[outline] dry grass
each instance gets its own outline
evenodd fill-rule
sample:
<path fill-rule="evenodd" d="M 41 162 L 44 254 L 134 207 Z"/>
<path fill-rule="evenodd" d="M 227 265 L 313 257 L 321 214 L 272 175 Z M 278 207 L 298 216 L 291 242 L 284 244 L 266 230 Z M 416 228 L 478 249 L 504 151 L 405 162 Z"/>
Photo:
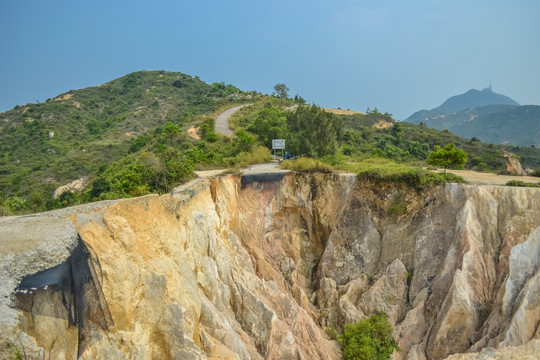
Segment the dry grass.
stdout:
<path fill-rule="evenodd" d="M 363 113 L 354 111 L 347 109 L 336 109 L 324 108 L 324 110 L 330 113 L 336 114 L 339 115 L 353 115 L 360 114 L 364 115 Z"/>
<path fill-rule="evenodd" d="M 335 171 L 330 165 L 319 160 L 305 157 L 294 160 L 287 160 L 282 163 L 282 168 L 289 170 L 303 172 L 307 172 L 311 173 L 315 172 L 330 173 Z"/>

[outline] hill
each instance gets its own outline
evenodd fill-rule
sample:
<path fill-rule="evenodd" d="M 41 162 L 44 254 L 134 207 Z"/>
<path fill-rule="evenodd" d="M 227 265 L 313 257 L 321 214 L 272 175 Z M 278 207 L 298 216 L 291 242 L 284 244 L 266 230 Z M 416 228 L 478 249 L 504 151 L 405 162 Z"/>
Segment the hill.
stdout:
<path fill-rule="evenodd" d="M 463 94 L 451 97 L 438 107 L 438 110 L 444 113 L 454 113 L 465 109 L 490 105 L 513 105 L 518 106 L 519 104 L 509 97 L 493 92 L 491 88 L 486 88 L 480 91 L 475 89 L 472 89 Z"/>
<path fill-rule="evenodd" d="M 19 106 L 0 115 L 0 192 L 3 196 L 14 195 L 25 197 L 38 192 L 47 199 L 57 187 L 77 178 L 86 176 L 92 179 L 104 165 L 113 163 L 129 152 L 138 139 L 141 146 L 140 136 L 160 128 L 170 122 L 184 130 L 202 120 L 202 115 L 211 115 L 223 107 L 244 102 L 260 95 L 241 91 L 234 86 L 221 83 L 207 84 L 198 78 L 185 74 L 160 71 L 142 71 L 132 73 L 99 86 L 69 91 L 42 103 Z"/>
<path fill-rule="evenodd" d="M 432 128 L 443 130 L 448 130 L 460 136 L 468 138 L 476 137 L 487 143 L 508 144 L 522 146 L 540 146 L 540 106 L 529 105 L 521 106 L 509 97 L 495 93 L 490 89 L 485 89 L 481 91 L 471 90 L 461 95 L 451 97 L 438 107 L 431 110 L 420 110 L 404 121 L 416 124 L 423 123 Z"/>
<path fill-rule="evenodd" d="M 380 112 L 375 109 L 364 114 L 358 113 L 349 115 L 339 114 L 333 114 L 342 124 L 342 129 L 339 136 L 339 150 L 336 156 L 326 159 L 331 162 L 340 162 L 343 156 L 354 159 L 377 156 L 391 159 L 400 162 L 424 164 L 428 154 L 436 145 L 443 146 L 452 142 L 459 148 L 469 153 L 469 159 L 465 166 L 466 169 L 473 169 L 482 171 L 505 172 L 507 168 L 503 152 L 508 151 L 519 156 L 523 167 L 540 168 L 540 149 L 530 147 L 489 145 L 480 141 L 478 138 L 468 139 L 456 135 L 446 130 L 439 130 L 428 127 L 424 124 L 416 125 L 404 122 L 396 122 L 390 114 Z M 286 124 L 287 110 L 264 102 L 243 108 L 235 117 L 234 126 L 245 128 L 256 133 L 260 127 L 260 136 L 270 133 L 280 134 L 279 136 L 287 137 Z M 279 133 L 275 128 L 282 128 Z M 264 122 L 264 127 L 258 122 Z"/>
<path fill-rule="evenodd" d="M 299 95 L 292 99 L 242 91 L 234 86 L 222 83 L 206 84 L 198 78 L 186 74 L 161 71 L 141 71 L 132 73 L 99 86 L 70 91 L 41 103 L 18 106 L 0 115 L 0 215 L 48 210 L 92 201 L 144 195 L 150 193 L 164 193 L 194 177 L 194 170 L 214 168 L 240 168 L 250 164 L 270 161 L 271 139 L 286 139 L 287 151 L 296 155 L 306 154 L 322 158 L 325 162 L 345 164 L 372 157 L 384 157 L 395 161 L 423 165 L 430 150 L 453 142 L 469 154 L 468 169 L 506 171 L 503 151 L 508 150 L 520 156 L 524 167 L 540 168 L 540 149 L 486 145 L 476 139 L 468 140 L 444 131 L 395 121 L 390 114 L 373 109 L 365 113 L 330 113 L 314 105 L 307 106 Z M 235 134 L 229 136 L 215 134 L 214 118 L 225 110 L 243 104 L 249 104 L 233 115 L 229 123 Z M 77 179 L 82 191 L 58 193 L 53 197 L 55 189 Z"/>

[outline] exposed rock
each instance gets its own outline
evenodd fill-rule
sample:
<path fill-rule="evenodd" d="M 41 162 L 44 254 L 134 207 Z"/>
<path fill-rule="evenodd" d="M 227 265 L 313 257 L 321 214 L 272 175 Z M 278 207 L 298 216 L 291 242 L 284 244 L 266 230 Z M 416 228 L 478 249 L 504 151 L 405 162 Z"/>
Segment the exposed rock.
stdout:
<path fill-rule="evenodd" d="M 379 311 L 383 311 L 387 313 L 389 322 L 393 325 L 404 320 L 407 310 L 406 304 L 407 296 L 407 270 L 400 260 L 396 258 L 387 268 L 385 273 L 361 296 L 360 303 L 360 309 L 365 314 L 371 314 Z"/>
<path fill-rule="evenodd" d="M 398 344 L 401 348 L 401 352 L 396 352 L 392 355 L 394 360 L 402 359 L 419 358 L 419 354 L 423 354 L 425 352 L 414 348 L 421 344 L 428 328 L 428 325 L 424 316 L 424 303 L 420 302 L 415 308 L 408 312 L 404 320 L 399 325 L 395 327 L 394 332 L 395 334 L 399 334 Z"/>
<path fill-rule="evenodd" d="M 66 191 L 77 192 L 75 191 L 80 191 L 84 188 L 87 183 L 88 179 L 88 177 L 84 176 L 86 177 L 81 177 L 80 179 L 76 179 L 72 181 L 65 185 L 59 187 L 54 191 L 53 198 L 55 199 L 59 197 L 60 195 Z"/>
<path fill-rule="evenodd" d="M 243 181 L 237 176 L 198 179 L 174 190 L 172 194 L 90 204 L 31 216 L 0 219 L 0 338 L 24 349 L 28 357 L 143 358 L 214 359 L 340 359 L 339 346 L 325 335 L 324 327 L 341 328 L 382 310 L 387 312 L 402 351 L 393 354 L 393 359 L 442 359 L 457 352 L 477 352 L 478 360 L 506 354 L 506 346 L 521 345 L 515 353 L 538 357 L 540 308 L 540 193 L 539 189 L 449 184 L 419 193 L 403 187 L 359 183 L 353 175 L 307 175 L 288 173 Z M 94 296 L 75 310 L 68 306 L 72 300 L 61 284 L 16 290 L 22 278 L 43 270 L 52 271 L 72 257 L 80 236 L 88 251 L 88 260 L 72 264 L 90 268 L 84 286 L 92 286 Z M 386 209 L 397 194 L 407 201 L 407 213 L 393 215 Z M 75 313 L 82 323 L 70 318 Z"/>
<path fill-rule="evenodd" d="M 514 154 L 510 152 L 504 151 L 503 155 L 506 159 L 507 170 L 510 174 L 523 176 L 527 175 L 527 172 L 523 169 L 518 157 Z"/>
<path fill-rule="evenodd" d="M 535 360 L 539 358 L 540 350 L 540 340 L 534 339 L 527 343 L 519 346 L 511 346 L 498 349 L 487 347 L 476 353 L 458 354 L 447 357 L 446 360 L 523 360 Z"/>

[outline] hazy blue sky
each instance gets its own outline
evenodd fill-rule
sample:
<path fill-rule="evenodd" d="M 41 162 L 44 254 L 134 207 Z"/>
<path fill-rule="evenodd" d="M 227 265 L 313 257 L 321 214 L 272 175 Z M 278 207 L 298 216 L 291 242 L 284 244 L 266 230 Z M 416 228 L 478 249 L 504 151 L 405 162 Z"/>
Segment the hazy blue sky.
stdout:
<path fill-rule="evenodd" d="M 355 1 L 339 0 L 282 0 L 111 1 L 0 0 L 0 112 L 19 104 L 41 101 L 66 91 L 100 84 L 137 70 L 159 70 L 178 71 L 199 77 L 209 83 L 221 81 L 233 84 L 243 89 L 271 93 L 277 82 L 287 83 L 292 95 L 298 93 L 310 102 L 327 107 L 339 107 L 362 111 L 369 107 L 393 113 L 397 119 L 403 119 L 419 109 L 432 109 L 449 97 L 473 88 L 482 89 L 492 82 L 494 91 L 511 97 L 522 104 L 540 104 L 540 0 L 359 0 Z"/>

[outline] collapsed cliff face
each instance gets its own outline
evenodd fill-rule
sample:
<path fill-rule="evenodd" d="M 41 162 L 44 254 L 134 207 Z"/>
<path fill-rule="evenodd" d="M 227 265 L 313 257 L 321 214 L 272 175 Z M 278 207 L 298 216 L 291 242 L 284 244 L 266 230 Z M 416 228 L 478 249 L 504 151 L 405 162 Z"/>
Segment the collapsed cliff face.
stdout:
<path fill-rule="evenodd" d="M 33 356 L 108 358 L 255 359 L 333 359 L 342 357 L 337 343 L 325 336 L 324 327 L 342 327 L 380 310 L 387 311 L 402 352 L 393 354 L 394 359 L 441 359 L 454 353 L 525 344 L 540 336 L 539 264 L 540 250 L 540 193 L 537 189 L 449 184 L 420 193 L 411 189 L 358 182 L 353 175 L 305 175 L 289 173 L 200 179 L 174 190 L 172 194 L 101 203 L 22 218 L 0 219 L 2 298 L 0 302 L 0 335 Z"/>

